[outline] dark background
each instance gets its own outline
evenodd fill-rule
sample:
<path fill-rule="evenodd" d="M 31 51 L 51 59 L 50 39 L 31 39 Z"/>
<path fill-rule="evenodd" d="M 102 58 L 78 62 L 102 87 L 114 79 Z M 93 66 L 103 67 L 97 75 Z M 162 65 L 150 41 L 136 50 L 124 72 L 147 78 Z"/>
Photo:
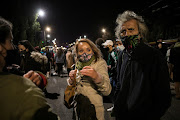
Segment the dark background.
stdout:
<path fill-rule="evenodd" d="M 166 39 L 173 39 L 179 36 L 179 32 L 180 24 L 179 25 L 180 17 L 180 7 L 179 0 L 143 0 L 145 1 L 139 0 L 125 0 L 127 1 L 119 0 L 107 0 L 109 1 L 101 0 L 95 0 L 97 1 L 89 0 L 80 1 L 78 0 L 74 1 L 70 0 L 64 0 L 66 1 L 58 0 L 7 0 L 5 1 L 1 1 L 0 16 L 10 21 L 14 24 L 16 24 L 19 18 L 35 15 L 39 9 L 43 9 L 46 15 L 42 18 L 38 18 L 38 22 L 41 24 L 41 29 L 45 29 L 47 25 L 51 27 L 52 31 L 51 32 L 52 39 L 56 37 L 58 45 L 62 45 L 65 43 L 70 43 L 76 40 L 80 36 L 87 35 L 87 39 L 88 38 L 94 41 L 98 38 L 102 36 L 101 28 L 105 28 L 110 35 L 110 39 L 115 39 L 114 30 L 116 26 L 116 20 L 117 16 L 125 10 L 132 10 L 138 14 L 142 15 L 144 17 L 147 24 L 149 28 L 150 34 L 150 41 L 154 41 L 159 38 Z M 15 42 L 19 40 L 18 37 L 14 36 L 14 40 Z"/>

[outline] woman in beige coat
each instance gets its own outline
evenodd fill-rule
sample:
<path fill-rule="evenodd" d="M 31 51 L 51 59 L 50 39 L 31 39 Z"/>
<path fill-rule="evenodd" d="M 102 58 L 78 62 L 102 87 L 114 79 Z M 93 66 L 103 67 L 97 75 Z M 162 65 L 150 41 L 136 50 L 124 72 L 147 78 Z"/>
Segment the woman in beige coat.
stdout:
<path fill-rule="evenodd" d="M 76 94 L 74 108 L 74 118 L 75 120 L 79 119 L 84 120 L 104 120 L 104 114 L 103 97 L 101 96 L 107 96 L 109 95 L 111 91 L 111 87 L 109 78 L 108 74 L 107 65 L 104 59 L 102 59 L 100 50 L 99 50 L 93 42 L 88 39 L 81 39 L 76 41 L 75 48 L 76 58 L 77 56 L 76 65 L 76 69 L 70 71 L 69 76 L 70 77 L 68 80 L 69 86 L 70 84 L 71 86 L 76 79 Z"/>

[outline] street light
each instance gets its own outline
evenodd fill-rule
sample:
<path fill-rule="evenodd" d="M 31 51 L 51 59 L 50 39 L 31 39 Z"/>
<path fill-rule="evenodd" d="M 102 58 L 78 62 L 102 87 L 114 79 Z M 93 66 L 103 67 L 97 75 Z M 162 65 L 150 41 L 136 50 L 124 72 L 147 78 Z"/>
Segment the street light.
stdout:
<path fill-rule="evenodd" d="M 48 34 L 47 37 L 50 38 L 50 34 Z"/>
<path fill-rule="evenodd" d="M 108 37 L 108 33 L 105 28 L 102 28 L 102 33 L 103 31 L 102 37 L 103 39 L 107 39 Z"/>
<path fill-rule="evenodd" d="M 106 29 L 104 28 L 103 27 L 102 31 L 105 35 L 106 32 Z"/>
<path fill-rule="evenodd" d="M 43 17 L 45 14 L 46 13 L 42 10 L 39 10 L 38 12 L 38 16 L 39 16 Z"/>
<path fill-rule="evenodd" d="M 49 32 L 51 31 L 51 28 L 50 27 L 46 27 L 46 31 Z"/>
<path fill-rule="evenodd" d="M 50 35 L 49 34 L 47 34 L 48 33 L 51 31 L 51 28 L 50 27 L 46 27 L 44 31 L 44 40 L 47 46 L 47 43 L 48 42 L 47 40 L 46 37 L 50 38 Z M 46 32 L 47 31 L 47 33 Z M 46 34 L 47 34 L 47 35 Z"/>
<path fill-rule="evenodd" d="M 35 20 L 36 18 L 36 22 L 39 17 L 44 17 L 45 13 L 42 9 L 39 9 L 36 14 L 35 16 L 36 16 Z M 41 30 L 43 38 L 42 43 L 44 47 L 44 42 L 46 45 L 46 43 L 45 39 L 46 41 L 45 34 L 45 30 Z"/>

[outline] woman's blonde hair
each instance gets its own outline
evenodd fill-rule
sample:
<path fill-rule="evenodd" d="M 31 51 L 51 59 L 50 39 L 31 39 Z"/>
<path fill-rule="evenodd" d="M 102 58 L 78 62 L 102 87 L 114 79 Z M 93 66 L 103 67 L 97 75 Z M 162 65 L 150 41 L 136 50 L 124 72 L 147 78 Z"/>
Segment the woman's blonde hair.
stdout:
<path fill-rule="evenodd" d="M 75 44 L 74 48 L 76 55 L 76 61 L 77 59 L 78 51 L 78 47 L 79 43 L 84 42 L 85 42 L 89 44 L 91 48 L 94 53 L 95 57 L 95 61 L 96 61 L 100 58 L 102 57 L 101 51 L 97 48 L 97 47 L 91 40 L 87 39 L 77 39 L 76 43 Z"/>

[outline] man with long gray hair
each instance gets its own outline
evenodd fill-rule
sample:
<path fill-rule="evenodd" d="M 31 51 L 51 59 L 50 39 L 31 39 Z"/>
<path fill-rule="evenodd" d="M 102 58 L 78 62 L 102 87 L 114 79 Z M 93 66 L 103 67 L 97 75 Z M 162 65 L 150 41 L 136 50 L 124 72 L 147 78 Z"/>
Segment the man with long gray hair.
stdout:
<path fill-rule="evenodd" d="M 118 59 L 117 68 L 117 85 L 115 94 L 114 112 L 116 120 L 130 120 L 134 119 L 143 120 L 159 120 L 165 113 L 170 106 L 171 102 L 170 82 L 169 78 L 168 69 L 166 62 L 163 58 L 161 53 L 157 50 L 146 43 L 148 30 L 143 18 L 132 11 L 126 11 L 119 15 L 118 16 L 116 22 L 117 22 L 116 33 L 117 38 L 121 40 L 125 48 L 120 54 Z"/>

